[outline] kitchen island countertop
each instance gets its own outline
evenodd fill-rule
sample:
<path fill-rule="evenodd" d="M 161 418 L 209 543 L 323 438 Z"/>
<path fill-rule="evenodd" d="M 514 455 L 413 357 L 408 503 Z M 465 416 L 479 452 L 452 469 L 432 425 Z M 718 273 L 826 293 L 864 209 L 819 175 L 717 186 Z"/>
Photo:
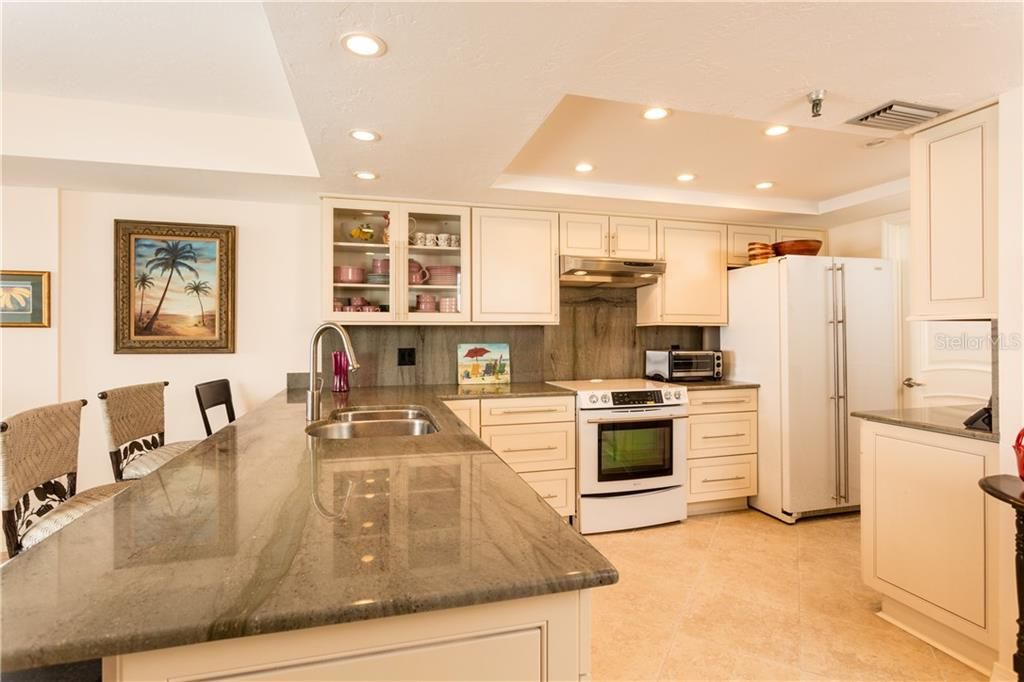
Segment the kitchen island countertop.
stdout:
<path fill-rule="evenodd" d="M 875 422 L 992 442 L 999 442 L 999 434 L 965 428 L 963 423 L 970 415 L 982 407 L 982 404 L 966 405 L 907 408 L 873 411 L 852 411 L 851 416 Z"/>
<path fill-rule="evenodd" d="M 4 671 L 217 640 L 584 589 L 617 582 L 617 570 L 448 410 L 440 400 L 458 397 L 452 386 L 356 388 L 348 394 L 323 396 L 323 415 L 340 408 L 373 405 L 421 405 L 431 412 L 440 430 L 433 435 L 306 442 L 303 389 L 283 391 L 74 523 L 0 567 L 3 667 Z M 552 395 L 571 393 L 550 386 Z"/>

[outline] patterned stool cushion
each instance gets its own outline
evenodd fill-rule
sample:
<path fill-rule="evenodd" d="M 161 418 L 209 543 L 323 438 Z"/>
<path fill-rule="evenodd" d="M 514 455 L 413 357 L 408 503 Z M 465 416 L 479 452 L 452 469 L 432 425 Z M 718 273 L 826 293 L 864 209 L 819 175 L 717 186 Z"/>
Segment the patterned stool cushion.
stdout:
<path fill-rule="evenodd" d="M 129 486 L 129 482 L 120 482 L 94 487 L 77 494 L 48 512 L 26 531 L 22 537 L 22 547 L 28 548 L 38 543 L 53 533 L 67 525 Z"/>
<path fill-rule="evenodd" d="M 195 440 L 170 443 L 158 448 L 151 450 L 132 459 L 123 469 L 122 478 L 126 480 L 138 479 L 155 471 L 168 462 L 200 442 Z"/>

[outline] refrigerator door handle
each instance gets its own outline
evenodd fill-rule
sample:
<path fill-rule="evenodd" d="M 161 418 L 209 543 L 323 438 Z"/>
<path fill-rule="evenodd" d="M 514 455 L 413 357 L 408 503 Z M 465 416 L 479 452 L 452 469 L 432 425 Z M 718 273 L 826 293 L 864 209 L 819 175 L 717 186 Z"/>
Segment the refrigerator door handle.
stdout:
<path fill-rule="evenodd" d="M 831 281 L 832 317 L 830 321 L 832 332 L 832 344 L 833 362 L 832 375 L 834 400 L 832 404 L 834 421 L 833 445 L 834 449 L 834 481 L 835 485 L 833 499 L 837 505 L 841 502 L 841 482 L 840 478 L 841 460 L 840 412 L 839 405 L 841 395 L 839 382 L 838 317 L 839 310 L 836 272 L 838 267 L 833 264 L 827 268 Z"/>
<path fill-rule="evenodd" d="M 842 288 L 841 295 L 841 318 L 839 322 L 842 326 L 842 389 L 839 395 L 843 405 L 840 413 L 843 430 L 842 442 L 843 446 L 843 468 L 844 468 L 842 497 L 844 502 L 849 502 L 850 483 L 849 478 L 850 473 L 848 406 L 848 373 L 847 362 L 848 358 L 847 337 L 847 330 L 848 326 L 846 301 L 847 297 L 846 272 L 843 264 L 841 262 L 837 267 Z"/>

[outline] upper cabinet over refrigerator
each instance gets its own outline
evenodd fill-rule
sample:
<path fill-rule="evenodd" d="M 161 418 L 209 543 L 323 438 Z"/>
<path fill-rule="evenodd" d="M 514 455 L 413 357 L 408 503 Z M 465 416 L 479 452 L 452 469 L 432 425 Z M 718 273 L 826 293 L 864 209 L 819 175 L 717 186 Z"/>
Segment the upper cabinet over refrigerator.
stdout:
<path fill-rule="evenodd" d="M 997 106 L 993 105 L 924 130 L 914 135 L 911 141 L 911 318 L 940 320 L 993 319 L 997 318 Z"/>

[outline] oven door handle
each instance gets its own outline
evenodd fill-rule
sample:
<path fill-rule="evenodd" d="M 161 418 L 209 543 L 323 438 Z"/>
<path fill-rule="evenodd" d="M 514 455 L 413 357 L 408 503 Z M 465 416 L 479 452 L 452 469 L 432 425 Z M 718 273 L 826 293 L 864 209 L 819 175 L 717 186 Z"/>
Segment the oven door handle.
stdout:
<path fill-rule="evenodd" d="M 642 417 L 624 418 L 588 419 L 586 423 L 591 424 L 627 423 L 666 421 L 671 421 L 685 418 L 687 415 L 680 415 L 676 416 L 658 416 Z"/>

